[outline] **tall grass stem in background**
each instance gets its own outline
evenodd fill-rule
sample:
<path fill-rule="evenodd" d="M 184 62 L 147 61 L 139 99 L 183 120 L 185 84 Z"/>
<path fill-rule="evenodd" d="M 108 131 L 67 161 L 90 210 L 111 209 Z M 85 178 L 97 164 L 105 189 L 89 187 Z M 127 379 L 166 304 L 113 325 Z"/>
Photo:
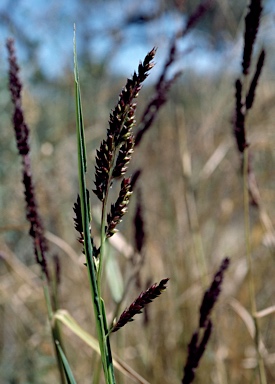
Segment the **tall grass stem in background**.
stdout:
<path fill-rule="evenodd" d="M 196 192 L 192 172 L 192 160 L 191 155 L 188 149 L 187 140 L 187 134 L 184 123 L 180 123 L 180 119 L 177 117 L 177 130 L 180 154 L 181 156 L 181 163 L 182 175 L 184 182 L 184 194 L 186 211 L 188 219 L 189 228 L 192 238 L 194 252 L 198 271 L 202 287 L 205 289 L 208 283 L 208 275 L 206 259 L 203 244 L 203 240 L 201 235 L 198 211 L 196 197 Z"/>
<path fill-rule="evenodd" d="M 58 309 L 55 305 L 57 304 L 57 285 L 49 272 L 47 256 L 48 246 L 43 227 L 42 220 L 39 214 L 34 185 L 32 176 L 31 167 L 29 136 L 30 131 L 26 123 L 22 107 L 22 102 L 21 98 L 22 86 L 19 76 L 19 68 L 16 57 L 13 39 L 7 39 L 7 45 L 9 60 L 9 85 L 13 106 L 14 104 L 13 123 L 18 151 L 22 161 L 22 170 L 24 190 L 26 205 L 26 217 L 30 224 L 30 228 L 29 233 L 33 240 L 33 244 L 36 260 L 40 267 L 41 271 L 41 278 L 43 282 L 43 288 L 45 300 L 47 308 L 48 318 L 50 323 L 53 342 L 59 370 L 62 384 L 66 384 L 62 360 L 59 351 L 63 350 L 63 355 L 65 356 L 58 323 L 53 321 L 53 312 Z"/>
<path fill-rule="evenodd" d="M 248 272 L 248 285 L 250 301 L 250 309 L 255 328 L 254 340 L 257 356 L 260 384 L 266 384 L 267 382 L 262 354 L 260 348 L 260 330 L 257 315 L 256 294 L 254 280 L 251 245 L 250 214 L 250 200 L 261 212 L 259 193 L 255 181 L 251 182 L 254 177 L 251 167 L 251 159 L 249 151 L 249 144 L 246 138 L 247 134 L 246 129 L 246 117 L 253 104 L 258 81 L 263 67 L 265 55 L 265 51 L 262 49 L 257 62 L 255 73 L 251 80 L 249 78 L 254 48 L 259 27 L 262 10 L 262 5 L 260 0 L 251 0 L 247 14 L 245 18 L 244 42 L 242 64 L 242 77 L 237 80 L 235 85 L 236 89 L 235 97 L 236 103 L 235 114 L 234 131 L 237 147 L 240 154 L 242 164 L 243 184 L 244 214 L 244 222 L 246 249 L 246 256 Z"/>
<path fill-rule="evenodd" d="M 248 178 L 249 172 L 248 168 L 249 166 L 249 153 L 248 148 L 245 148 L 243 154 L 243 179 L 244 213 L 245 236 L 246 248 L 246 257 L 248 269 L 248 279 L 250 302 L 250 309 L 254 324 L 255 328 L 255 334 L 254 339 L 257 356 L 259 372 L 260 382 L 262 384 L 267 384 L 264 363 L 262 355 L 260 348 L 260 335 L 259 320 L 257 317 L 256 292 L 255 289 L 252 258 L 251 245 L 250 215 L 249 210 L 250 205 L 249 200 Z"/>
<path fill-rule="evenodd" d="M 213 325 L 210 316 L 212 310 L 219 297 L 224 276 L 224 273 L 227 269 L 229 265 L 229 259 L 225 258 L 222 262 L 219 269 L 214 276 L 210 286 L 205 292 L 201 303 L 200 308 L 199 324 L 196 330 L 192 336 L 191 340 L 188 346 L 188 354 L 186 363 L 184 367 L 184 375 L 182 380 L 182 384 L 191 384 L 195 377 L 195 372 L 198 367 L 203 354 L 205 351 L 208 342 L 212 332 Z"/>

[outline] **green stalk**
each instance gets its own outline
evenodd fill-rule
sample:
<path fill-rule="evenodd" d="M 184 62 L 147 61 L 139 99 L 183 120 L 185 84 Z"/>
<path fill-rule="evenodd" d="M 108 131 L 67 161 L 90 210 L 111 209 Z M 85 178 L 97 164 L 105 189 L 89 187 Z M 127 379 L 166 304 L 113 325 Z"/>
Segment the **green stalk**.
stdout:
<path fill-rule="evenodd" d="M 256 315 L 257 311 L 255 296 L 255 289 L 253 275 L 253 270 L 251 250 L 250 227 L 249 202 L 248 177 L 248 148 L 245 148 L 243 155 L 244 155 L 243 162 L 243 169 L 244 191 L 244 217 L 245 229 L 246 251 L 246 255 L 248 270 L 248 276 L 249 292 L 250 300 L 251 314 L 253 319 L 255 330 L 254 341 L 257 354 L 258 365 L 260 384 L 267 384 L 265 369 L 263 360 L 262 355 L 260 349 L 260 333 L 259 328 L 258 319 Z"/>
<path fill-rule="evenodd" d="M 67 382 L 67 384 L 76 384 L 74 377 L 67 359 L 65 354 L 63 350 L 58 341 L 56 343 L 56 347 L 58 351 L 60 358 L 61 358 L 64 369 Z"/>
<path fill-rule="evenodd" d="M 85 174 L 86 172 L 86 153 L 84 133 L 84 129 L 79 81 L 76 50 L 76 42 L 74 36 L 74 66 L 75 84 L 76 106 L 76 120 L 77 130 L 78 152 L 79 183 L 81 207 L 82 221 L 84 240 L 84 247 L 89 274 L 89 279 L 92 298 L 98 338 L 105 380 L 107 384 L 115 384 L 114 371 L 112 360 L 112 357 L 109 339 L 106 335 L 107 334 L 105 325 L 106 321 L 106 317 L 104 304 L 99 295 L 97 281 L 97 275 L 95 265 L 93 259 L 93 253 L 90 234 L 90 218 L 89 205 L 87 199 Z"/>
<path fill-rule="evenodd" d="M 57 346 L 57 342 L 60 347 L 63 343 L 62 342 L 60 330 L 58 322 L 54 322 L 54 323 L 51 327 L 51 329 L 53 341 L 55 348 L 55 353 L 57 358 L 61 381 L 62 384 L 67 384 L 66 377 L 66 372 L 64 371 L 65 367 L 64 366 Z"/>
<path fill-rule="evenodd" d="M 52 321 L 53 317 L 53 311 L 50 292 L 49 287 L 49 283 L 44 273 L 42 273 L 43 286 L 44 296 L 46 304 L 47 309 L 48 317 L 51 327 L 51 332 L 53 341 L 58 368 L 60 375 L 60 379 L 62 384 L 67 384 L 65 374 L 61 357 L 57 348 L 56 341 L 58 341 L 58 342 L 62 348 L 64 350 L 60 331 L 58 323 Z M 38 251 L 38 255 L 40 255 L 39 249 Z"/>
<path fill-rule="evenodd" d="M 43 278 L 43 288 L 45 300 L 47 308 L 48 318 L 50 322 L 51 328 L 51 332 L 53 341 L 58 368 L 60 375 L 60 379 L 62 384 L 67 384 L 66 380 L 62 361 L 59 353 L 57 348 L 56 341 L 58 341 L 60 345 L 62 345 L 62 341 L 59 327 L 57 322 L 52 323 L 53 315 L 53 311 L 50 296 L 48 283 L 46 282 L 46 278 Z"/>

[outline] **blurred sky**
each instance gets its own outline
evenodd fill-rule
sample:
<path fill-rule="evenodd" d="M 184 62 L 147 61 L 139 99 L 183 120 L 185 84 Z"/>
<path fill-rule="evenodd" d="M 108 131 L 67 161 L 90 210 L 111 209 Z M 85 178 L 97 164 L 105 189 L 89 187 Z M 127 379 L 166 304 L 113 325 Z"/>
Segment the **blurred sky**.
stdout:
<path fill-rule="evenodd" d="M 133 15 L 141 9 L 144 14 L 151 14 L 155 12 L 156 1 L 152 0 L 127 1 L 123 0 L 114 1 L 62 0 L 0 0 L 0 14 L 8 21 L 0 26 L 1 40 L 1 51 L 7 36 L 14 36 L 17 41 L 18 34 L 36 44 L 34 51 L 40 66 L 46 75 L 51 78 L 59 75 L 65 67 L 72 68 L 73 58 L 73 26 L 76 22 L 77 34 L 77 43 L 80 50 L 86 50 L 93 61 L 107 60 L 108 69 L 112 72 L 128 76 L 132 74 L 138 63 L 153 46 L 158 46 L 157 61 L 160 65 L 164 61 L 170 39 L 181 26 L 184 21 L 183 16 L 173 12 L 167 12 L 161 17 L 148 23 L 127 23 L 127 17 Z M 198 71 L 203 72 L 216 71 L 223 65 L 225 56 L 233 56 L 241 51 L 241 38 L 239 43 L 229 41 L 221 50 L 217 51 L 211 45 L 209 37 L 198 30 L 188 35 L 180 44 L 181 52 L 188 48 L 192 49 L 192 58 L 184 57 L 184 61 L 179 61 L 177 65 L 190 65 Z M 272 25 L 267 26 L 269 37 L 275 43 L 274 17 Z M 18 41 L 17 48 L 21 57 L 26 59 L 23 45 Z M 266 10 L 275 10 L 273 1 L 267 1 Z M 159 65 L 159 70 L 163 67 Z M 10 22 L 8 18 L 14 22 Z"/>

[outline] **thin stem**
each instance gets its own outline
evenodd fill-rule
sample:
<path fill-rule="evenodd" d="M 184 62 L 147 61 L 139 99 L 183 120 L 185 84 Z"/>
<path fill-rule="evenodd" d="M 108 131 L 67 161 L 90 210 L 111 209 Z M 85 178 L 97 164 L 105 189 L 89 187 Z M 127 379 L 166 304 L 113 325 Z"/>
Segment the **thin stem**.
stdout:
<path fill-rule="evenodd" d="M 62 384 L 67 384 L 66 376 L 64 371 L 63 364 L 58 348 L 56 343 L 58 342 L 61 347 L 62 344 L 62 350 L 63 348 L 63 344 L 62 342 L 60 330 L 58 322 L 54 322 L 54 325 L 52 325 L 52 331 L 51 329 L 52 334 L 53 342 L 55 346 L 55 352 L 57 359 L 58 365 L 61 381 Z"/>
<path fill-rule="evenodd" d="M 248 279 L 251 313 L 253 320 L 255 328 L 255 334 L 254 339 L 257 355 L 260 384 L 267 384 L 266 375 L 265 370 L 264 363 L 260 349 L 260 334 L 258 320 L 256 315 L 257 311 L 256 301 L 255 296 L 255 288 L 253 276 L 253 269 L 251 249 L 250 226 L 249 203 L 248 177 L 248 148 L 245 148 L 243 155 L 243 170 L 244 192 L 244 215 L 245 231 L 246 251 L 246 255 L 248 270 Z"/>
<path fill-rule="evenodd" d="M 82 224 L 84 239 L 84 249 L 86 257 L 92 299 L 98 338 L 105 380 L 107 384 L 115 384 L 114 370 L 113 368 L 112 357 L 109 339 L 106 335 L 106 317 L 104 304 L 99 295 L 97 283 L 97 276 L 96 269 L 93 258 L 93 254 L 92 243 L 90 233 L 90 216 L 88 199 L 87 194 L 85 172 L 86 174 L 86 150 L 84 132 L 84 128 L 79 80 L 77 63 L 76 46 L 75 39 L 74 42 L 74 52 L 75 68 L 74 66 L 75 78 L 76 122 L 77 128 L 78 165 L 79 183 Z"/>
<path fill-rule="evenodd" d="M 177 111 L 176 118 L 176 122 L 178 134 L 178 139 L 180 152 L 182 159 L 182 174 L 185 186 L 185 193 L 184 193 L 186 209 L 187 213 L 189 226 L 192 237 L 194 252 L 196 257 L 201 283 L 203 288 L 206 288 L 208 284 L 208 276 L 207 267 L 203 244 L 202 237 L 200 231 L 200 227 L 199 223 L 195 189 L 192 184 L 192 172 L 191 157 L 187 147 L 187 140 L 184 122 L 182 125 L 182 116 L 178 116 L 180 112 Z"/>
<path fill-rule="evenodd" d="M 204 288 L 208 285 L 207 268 L 205 258 L 205 256 L 202 239 L 200 231 L 195 193 L 194 189 L 190 185 L 190 183 L 186 179 L 187 184 L 186 188 L 185 197 L 187 211 L 189 224 L 191 233 L 198 266 L 203 288 Z"/>
<path fill-rule="evenodd" d="M 47 308 L 48 318 L 51 325 L 51 331 L 55 352 L 58 368 L 60 375 L 60 379 L 62 384 L 66 384 L 65 372 L 64 371 L 62 361 L 57 348 L 56 343 L 56 339 L 63 348 L 63 345 L 60 330 L 57 322 L 52 323 L 53 315 L 53 311 L 50 292 L 47 277 L 45 274 L 42 274 L 43 286 L 43 290 L 46 304 Z"/>
<path fill-rule="evenodd" d="M 84 169 L 81 165 L 79 168 L 80 173 L 79 177 L 81 208 L 83 221 L 84 239 L 84 246 L 85 252 L 89 273 L 89 278 L 92 296 L 98 336 L 102 359 L 102 361 L 105 377 L 106 383 L 112 383 L 114 382 L 110 376 L 109 371 L 109 362 L 112 356 L 108 356 L 106 343 L 106 339 L 104 329 L 102 307 L 100 303 L 100 298 L 98 290 L 96 272 L 94 263 L 92 250 L 90 238 L 89 223 L 89 216 L 87 210 L 84 208 L 87 207 L 86 184 Z M 81 151 L 79 151 L 79 162 L 81 162 Z M 81 146 L 79 142 L 79 147 Z"/>

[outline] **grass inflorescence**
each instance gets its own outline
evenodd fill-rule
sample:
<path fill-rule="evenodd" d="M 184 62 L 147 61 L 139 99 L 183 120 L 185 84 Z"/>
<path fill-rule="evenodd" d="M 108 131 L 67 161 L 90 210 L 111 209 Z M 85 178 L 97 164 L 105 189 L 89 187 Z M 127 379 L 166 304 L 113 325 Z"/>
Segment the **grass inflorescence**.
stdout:
<path fill-rule="evenodd" d="M 37 263 L 41 266 L 42 272 L 49 281 L 50 278 L 49 271 L 47 266 L 46 253 L 48 249 L 47 241 L 44 235 L 44 230 L 38 210 L 32 177 L 30 155 L 29 136 L 30 132 L 25 120 L 22 107 L 22 101 L 21 97 L 22 91 L 22 85 L 19 76 L 19 67 L 17 63 L 14 45 L 14 41 L 10 38 L 7 42 L 7 46 L 9 57 L 9 85 L 12 101 L 14 106 L 13 123 L 17 147 L 22 160 L 22 165 L 23 183 L 25 188 L 26 216 L 30 224 L 30 235 L 33 239 L 34 251 L 36 257 Z"/>
<path fill-rule="evenodd" d="M 213 307 L 217 301 L 221 291 L 221 287 L 223 280 L 225 272 L 229 265 L 229 259 L 225 258 L 222 262 L 219 269 L 216 273 L 209 288 L 205 291 L 203 299 L 200 306 L 199 326 L 195 332 L 192 336 L 191 340 L 188 346 L 188 355 L 186 363 L 184 367 L 184 375 L 182 381 L 183 384 L 188 384 L 192 383 L 195 377 L 195 370 L 198 368 L 200 360 L 202 356 L 205 351 L 207 344 L 211 335 L 213 326 L 210 316 Z"/>
<path fill-rule="evenodd" d="M 54 280 L 50 275 L 47 259 L 48 244 L 44 233 L 44 229 L 40 215 L 38 210 L 33 179 L 31 169 L 29 138 L 30 131 L 25 121 L 22 105 L 21 93 L 22 91 L 22 85 L 19 76 L 19 67 L 17 63 L 13 39 L 7 40 L 7 46 L 9 57 L 9 87 L 14 108 L 13 119 L 13 123 L 18 151 L 22 159 L 22 181 L 24 186 L 24 190 L 26 206 L 26 217 L 30 224 L 30 228 L 29 233 L 33 240 L 34 252 L 36 261 L 41 268 L 41 276 L 44 283 L 44 294 L 48 312 L 48 319 L 52 322 L 53 314 L 58 308 L 57 288 L 60 280 L 60 264 L 57 254 L 54 258 L 54 264 L 55 276 Z M 64 347 L 61 338 L 59 327 L 56 323 L 51 323 L 51 327 L 52 337 L 56 354 L 57 361 L 60 373 L 61 382 L 65 384 L 65 373 L 63 369 L 63 364 L 60 352 L 64 354 Z"/>
<path fill-rule="evenodd" d="M 166 289 L 166 285 L 169 279 L 167 278 L 162 280 L 159 284 L 155 283 L 144 292 L 141 293 L 138 297 L 128 308 L 123 311 L 118 320 L 112 327 L 111 332 L 116 332 L 125 325 L 129 322 L 134 321 L 133 317 L 137 314 L 142 313 L 142 309 L 148 304 L 150 303 L 162 293 Z"/>
<path fill-rule="evenodd" d="M 249 110 L 252 108 L 260 75 L 264 66 L 265 56 L 265 50 L 262 49 L 258 57 L 254 74 L 251 79 L 249 76 L 252 65 L 253 52 L 256 46 L 256 40 L 259 28 L 262 11 L 262 2 L 259 0 L 251 0 L 245 21 L 242 68 L 242 78 L 237 79 L 235 97 L 236 103 L 235 114 L 234 131 L 237 147 L 241 155 L 241 159 L 244 189 L 243 195 L 244 203 L 244 224 L 246 240 L 246 255 L 248 271 L 248 282 L 250 302 L 250 311 L 254 323 L 255 331 L 253 336 L 257 355 L 257 364 L 259 376 L 259 380 L 261 384 L 266 384 L 267 380 L 262 352 L 260 348 L 260 329 L 259 322 L 256 315 L 257 311 L 255 281 L 253 267 L 251 245 L 251 238 L 250 219 L 249 204 L 257 207 L 261 217 L 266 217 L 265 213 L 261 205 L 261 199 L 254 172 L 252 168 L 252 158 L 247 139 L 247 135 L 246 124 Z M 266 220 L 262 220 L 265 227 Z"/>
<path fill-rule="evenodd" d="M 81 257 L 59 237 L 54 239 L 72 261 L 61 264 L 58 252 L 51 255 L 48 240 L 53 238 L 49 232 L 45 231 L 33 179 L 30 154 L 30 132 L 22 106 L 22 88 L 13 40 L 7 42 L 9 61 L 9 85 L 13 107 L 13 124 L 18 152 L 22 160 L 22 177 L 26 207 L 26 216 L 43 287 L 52 340 L 62 384 L 81 382 L 83 378 L 96 384 L 103 382 L 110 384 L 132 381 L 145 384 L 159 382 L 181 382 L 185 384 L 210 379 L 215 383 L 258 382 L 265 384 L 272 379 L 270 344 L 263 342 L 262 322 L 266 316 L 274 315 L 274 305 L 259 311 L 262 301 L 257 297 L 268 299 L 261 291 L 254 264 L 260 262 L 253 256 L 251 218 L 256 213 L 265 233 L 274 237 L 272 221 L 265 209 L 253 165 L 253 147 L 250 142 L 249 116 L 257 106 L 262 74 L 266 64 L 267 50 L 257 45 L 258 36 L 263 9 L 261 1 L 251 0 L 244 23 L 244 41 L 239 75 L 235 82 L 235 107 L 227 100 L 228 108 L 234 115 L 231 127 L 240 161 L 243 181 L 243 206 L 238 189 L 235 206 L 230 199 L 231 181 L 224 176 L 233 168 L 234 160 L 228 158 L 229 143 L 216 143 L 217 138 L 211 130 L 222 109 L 213 91 L 213 116 L 207 116 L 201 111 L 202 129 L 195 124 L 188 134 L 187 106 L 179 103 L 171 104 L 174 115 L 162 115 L 157 132 L 148 132 L 172 94 L 182 72 L 176 66 L 181 41 L 208 12 L 214 9 L 214 1 L 207 0 L 200 3 L 171 40 L 163 68 L 153 88 L 153 95 L 143 106 L 143 113 L 137 114 L 142 87 L 154 67 L 156 48 L 150 50 L 131 77 L 126 82 L 110 115 L 106 131 L 94 154 L 86 143 L 85 135 L 89 135 L 91 130 L 84 127 L 83 100 L 81 94 L 81 75 L 78 68 L 76 45 L 74 40 L 74 69 L 79 189 L 73 208 L 73 221 Z M 237 212 L 244 210 L 244 248 L 231 258 L 233 245 L 228 251 L 221 226 L 231 214 L 232 203 Z M 18 268 L 17 275 L 27 281 L 26 271 L 2 250 L 0 256 L 10 268 Z M 222 188 L 216 194 L 210 176 L 221 175 Z M 64 294 L 68 296 L 70 311 L 75 310 L 74 316 L 59 306 Z M 222 253 L 231 255 L 224 258 L 212 279 L 210 272 Z M 63 329 L 71 352 L 66 351 L 61 336 L 61 326 L 70 330 Z M 147 146 L 142 160 L 133 161 L 142 149 L 141 140 Z M 94 160 L 94 181 L 90 178 L 91 152 Z M 238 323 L 240 316 L 249 332 L 248 338 Z M 207 200 L 207 211 L 202 200 L 208 196 L 215 197 L 215 205 Z M 71 288 L 74 273 L 79 273 L 77 283 Z M 128 364 L 139 366 L 139 375 Z M 184 82 L 179 87 L 177 97 L 183 92 Z M 209 155 L 207 148 L 210 140 L 213 152 Z M 130 216 L 131 227 L 123 223 Z M 84 311 L 90 307 L 93 319 Z M 201 145 L 190 149 L 190 142 Z M 237 226 L 237 238 L 243 237 Z M 231 102 L 234 88 L 233 80 L 231 86 Z M 208 162 L 198 171 L 208 155 Z M 203 92 L 203 86 L 197 84 L 199 92 Z M 268 247 L 271 254 L 274 250 L 269 242 Z M 129 240 L 129 233 L 133 238 L 133 247 Z M 71 332 L 79 338 L 71 340 Z M 246 263 L 241 256 L 242 252 L 246 254 Z M 219 207 L 219 192 L 223 198 Z M 67 272 L 69 277 L 67 282 L 63 277 Z M 88 369 L 82 370 L 84 360 Z M 30 274 L 32 283 L 37 280 Z M 136 298 L 131 302 L 129 295 Z M 66 289 L 60 290 L 61 283 Z M 234 347 L 238 352 L 233 356 Z M 135 202 L 135 210 L 130 206 Z M 238 296 L 239 301 L 230 295 Z M 218 224 L 213 224 L 216 217 Z"/>

